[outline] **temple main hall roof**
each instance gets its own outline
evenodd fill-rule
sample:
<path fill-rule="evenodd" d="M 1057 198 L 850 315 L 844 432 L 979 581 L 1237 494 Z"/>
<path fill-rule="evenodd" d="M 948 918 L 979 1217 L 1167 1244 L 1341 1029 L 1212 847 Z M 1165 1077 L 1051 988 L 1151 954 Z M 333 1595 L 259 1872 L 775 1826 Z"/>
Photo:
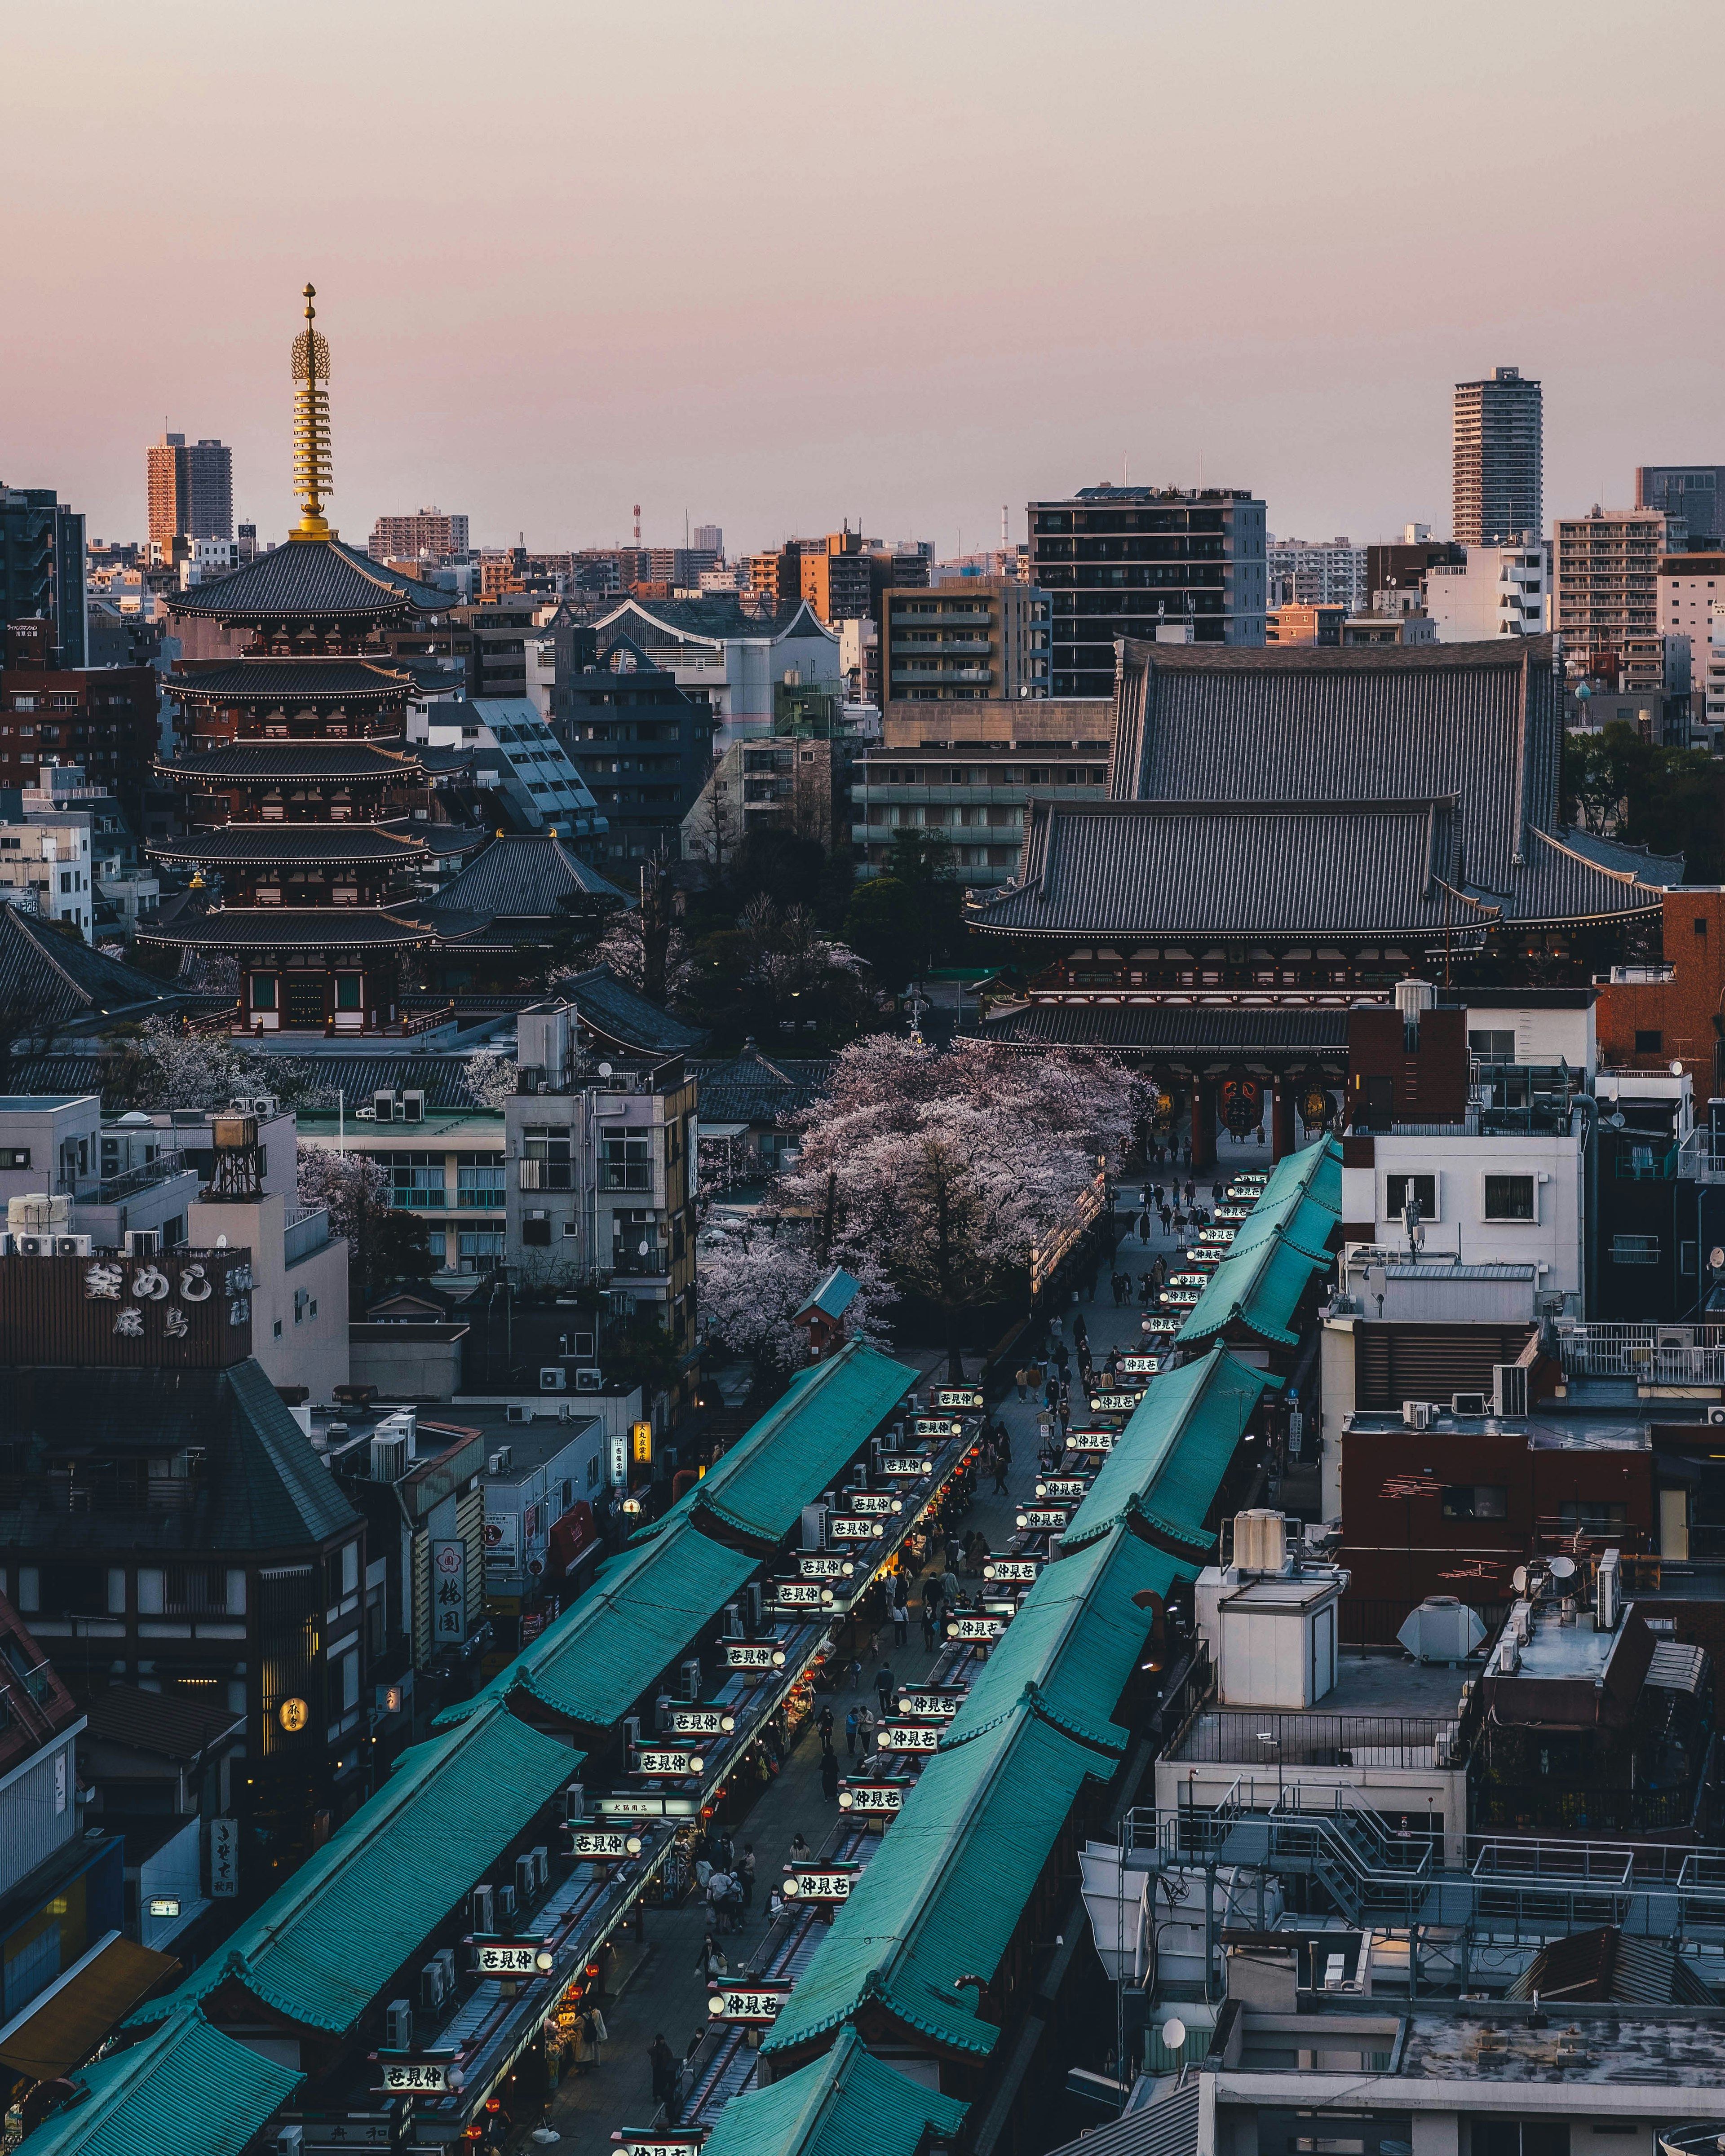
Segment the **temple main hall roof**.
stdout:
<path fill-rule="evenodd" d="M 413 613 L 444 613 L 456 603 L 451 593 L 413 580 L 335 539 L 293 537 L 229 575 L 170 595 L 167 603 L 172 613 L 219 619 L 269 621 L 404 618 Z"/>
<path fill-rule="evenodd" d="M 300 658 L 264 657 L 239 660 L 199 671 L 172 675 L 166 684 L 168 693 L 180 700 L 218 703 L 261 702 L 268 704 L 382 702 L 401 700 L 414 692 L 414 680 L 403 671 L 357 657 Z"/>
<path fill-rule="evenodd" d="M 139 932 L 141 942 L 243 953 L 279 950 L 336 951 L 410 947 L 437 942 L 437 933 L 420 920 L 379 908 L 256 906 L 213 906 L 199 913 L 188 907 Z"/>
<path fill-rule="evenodd" d="M 1558 783 L 1564 727 L 1550 637 L 1509 637 L 1477 644 L 1361 649 L 1122 644 L 1109 803 L 1035 805 L 1028 820 L 1019 882 L 986 899 L 973 918 L 982 930 L 1010 935 L 1170 937 L 1441 934 L 1445 927 L 1558 927 L 1655 913 L 1683 865 L 1582 834 L 1562 823 Z"/>

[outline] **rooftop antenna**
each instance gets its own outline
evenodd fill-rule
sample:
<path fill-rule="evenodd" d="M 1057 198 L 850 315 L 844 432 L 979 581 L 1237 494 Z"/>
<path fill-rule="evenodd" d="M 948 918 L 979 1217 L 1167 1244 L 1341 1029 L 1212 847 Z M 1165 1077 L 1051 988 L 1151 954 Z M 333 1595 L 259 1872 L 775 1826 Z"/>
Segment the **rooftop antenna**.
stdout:
<path fill-rule="evenodd" d="M 639 549 L 641 543 L 641 506 L 638 503 L 634 506 L 634 541 L 635 547 Z"/>

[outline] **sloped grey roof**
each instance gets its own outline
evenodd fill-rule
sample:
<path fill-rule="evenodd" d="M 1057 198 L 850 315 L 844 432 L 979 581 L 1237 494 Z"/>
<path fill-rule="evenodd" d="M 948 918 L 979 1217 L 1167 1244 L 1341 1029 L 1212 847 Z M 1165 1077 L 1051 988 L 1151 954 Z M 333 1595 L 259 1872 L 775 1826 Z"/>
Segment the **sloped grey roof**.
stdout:
<path fill-rule="evenodd" d="M 1216 1055 L 1255 1053 L 1346 1055 L 1348 1015 L 1345 1009 L 1301 1009 L 1255 1007 L 1235 1009 L 1093 1003 L 1081 1004 L 1038 1003 L 985 1021 L 975 1030 L 979 1038 L 1010 1045 L 1060 1045 L 1173 1055 Z"/>
<path fill-rule="evenodd" d="M 224 701 L 264 701 L 274 703 L 402 700 L 414 685 L 406 673 L 355 657 L 287 659 L 240 659 L 226 665 L 170 676 L 164 685 L 169 693 L 182 700 Z"/>
<path fill-rule="evenodd" d="M 691 1052 L 706 1040 L 706 1033 L 673 1016 L 603 966 L 560 981 L 557 990 L 574 1004 L 580 1022 L 621 1049 L 648 1056 Z"/>
<path fill-rule="evenodd" d="M 80 939 L 62 936 L 46 923 L 10 906 L 0 906 L 0 1009 L 8 1013 L 18 1038 L 85 1020 L 132 1019 L 178 1009 L 182 999 L 171 988 L 127 963 L 108 957 Z"/>
<path fill-rule="evenodd" d="M 1201 2083 L 1194 2075 L 1183 2088 L 1173 2088 L 1147 2106 L 1098 2126 L 1052 2152 L 1050 2156 L 1198 2156 Z"/>
<path fill-rule="evenodd" d="M 1455 800 L 1259 802 L 1208 798 L 1199 801 L 1033 803 L 1018 886 L 984 900 L 979 916 L 988 928 L 1018 935 L 1137 937 L 1426 934 L 1482 929 L 1496 919 L 1496 909 L 1462 892 Z"/>
<path fill-rule="evenodd" d="M 436 942 L 436 932 L 420 919 L 377 908 L 350 906 L 320 907 L 223 906 L 199 912 L 188 906 L 177 911 L 170 921 L 165 906 L 157 922 L 139 931 L 140 942 L 173 947 L 190 947 L 241 952 L 296 950 L 403 948 Z"/>
<path fill-rule="evenodd" d="M 567 917 L 559 901 L 567 896 L 612 901 L 620 906 L 634 903 L 625 894 L 570 851 L 561 838 L 547 833 L 506 834 L 495 839 L 446 886 L 428 911 L 439 925 L 458 915 L 557 924 Z"/>
<path fill-rule="evenodd" d="M 366 822 L 286 822 L 232 824 L 185 839 L 151 843 L 146 850 L 151 857 L 162 860 L 253 865 L 312 864 L 322 865 L 386 863 L 409 865 L 421 862 L 429 850 L 405 829 L 394 832 Z"/>
<path fill-rule="evenodd" d="M 157 772 L 177 781 L 253 784 L 297 781 L 320 782 L 413 779 L 429 766 L 424 758 L 438 753 L 396 742 L 291 741 L 234 743 L 208 753 L 156 764 Z"/>
<path fill-rule="evenodd" d="M 419 613 L 444 613 L 456 603 L 453 595 L 408 578 L 335 539 L 290 539 L 231 574 L 167 597 L 171 613 L 223 619 L 315 619 L 320 617 L 389 619 Z"/>
<path fill-rule="evenodd" d="M 830 1060 L 768 1060 L 747 1056 L 696 1061 L 690 1067 L 697 1081 L 699 1114 L 704 1125 L 730 1122 L 773 1125 L 787 1114 L 808 1106 L 829 1082 L 833 1065 Z"/>

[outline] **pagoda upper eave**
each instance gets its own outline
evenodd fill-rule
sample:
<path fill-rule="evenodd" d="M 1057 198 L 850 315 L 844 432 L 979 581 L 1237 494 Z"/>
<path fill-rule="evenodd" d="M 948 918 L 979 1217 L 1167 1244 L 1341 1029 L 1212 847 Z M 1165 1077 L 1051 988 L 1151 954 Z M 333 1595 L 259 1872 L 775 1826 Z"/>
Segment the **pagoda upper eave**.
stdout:
<path fill-rule="evenodd" d="M 424 947 L 439 942 L 438 932 L 423 921 L 373 907 L 331 907 L 223 906 L 177 918 L 171 925 L 140 923 L 138 941 L 155 946 L 254 954 L 290 952 L 329 952 Z"/>
<path fill-rule="evenodd" d="M 168 677 L 166 690 L 179 701 L 231 706 L 252 705 L 310 708 L 401 701 L 419 692 L 412 675 L 366 660 L 346 656 L 293 658 L 262 656 L 239 660 Z"/>
<path fill-rule="evenodd" d="M 203 754 L 175 760 L 157 760 L 152 768 L 170 783 L 220 786 L 276 786 L 297 783 L 348 785 L 424 780 L 425 769 L 417 757 L 405 749 L 372 741 L 278 740 L 228 743 Z"/>
<path fill-rule="evenodd" d="M 335 867 L 382 865 L 416 866 L 429 857 L 429 850 L 422 841 L 362 823 L 278 822 L 228 825 L 184 839 L 151 842 L 145 849 L 151 860 L 203 865 L 262 867 L 296 865 Z"/>

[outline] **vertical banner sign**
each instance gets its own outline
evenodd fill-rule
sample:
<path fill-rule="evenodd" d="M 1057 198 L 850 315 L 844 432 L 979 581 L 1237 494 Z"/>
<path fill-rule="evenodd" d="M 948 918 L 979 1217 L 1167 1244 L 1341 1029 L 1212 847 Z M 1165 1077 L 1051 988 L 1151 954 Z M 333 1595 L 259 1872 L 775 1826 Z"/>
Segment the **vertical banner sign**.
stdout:
<path fill-rule="evenodd" d="M 234 1818 L 217 1817 L 209 1821 L 210 1892 L 213 1898 L 233 1898 L 238 1895 L 238 1875 L 239 1821 Z"/>
<path fill-rule="evenodd" d="M 650 1421 L 635 1421 L 631 1426 L 633 1458 L 636 1465 L 647 1466 L 652 1463 L 653 1425 Z"/>
<path fill-rule="evenodd" d="M 466 1554 L 465 1542 L 458 1538 L 432 1542 L 433 1637 L 437 1645 L 465 1645 L 466 1640 L 465 1578 Z"/>

